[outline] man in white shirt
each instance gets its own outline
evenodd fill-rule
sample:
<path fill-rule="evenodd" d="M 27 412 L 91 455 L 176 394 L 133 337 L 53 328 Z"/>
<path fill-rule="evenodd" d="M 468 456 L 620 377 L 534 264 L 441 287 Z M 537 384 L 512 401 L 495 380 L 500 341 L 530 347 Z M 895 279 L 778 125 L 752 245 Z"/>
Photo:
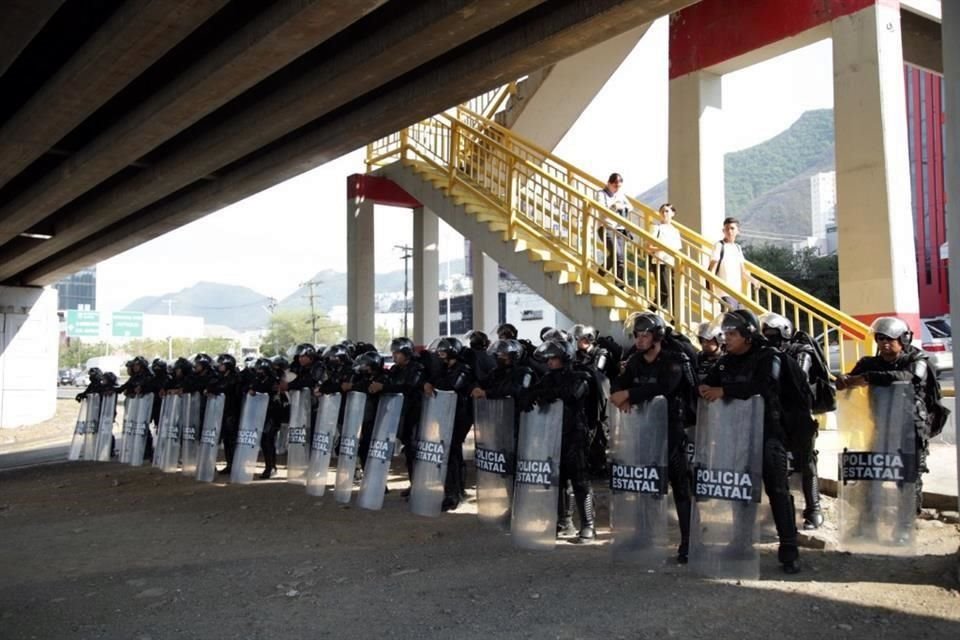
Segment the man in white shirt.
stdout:
<path fill-rule="evenodd" d="M 662 309 L 668 309 L 670 294 L 672 290 L 673 270 L 675 258 L 666 251 L 659 250 L 654 253 L 653 263 L 656 271 L 656 279 L 659 304 Z M 667 247 L 681 253 L 682 245 L 679 229 L 672 224 L 675 213 L 675 209 L 671 203 L 664 203 L 658 210 L 664 222 L 656 225 L 653 231 L 654 237 Z"/>
<path fill-rule="evenodd" d="M 742 293 L 748 290 L 749 277 L 745 267 L 745 261 L 741 247 L 735 242 L 739 232 L 739 221 L 735 218 L 729 217 L 724 220 L 723 227 L 723 239 L 715 244 L 708 269 L 715 274 L 731 288 Z M 724 295 L 720 297 L 731 311 L 741 308 L 739 303 L 734 297 Z"/>
<path fill-rule="evenodd" d="M 624 267 L 625 257 L 625 228 L 608 219 L 607 224 L 598 224 L 596 228 L 597 235 L 603 239 L 605 250 L 604 267 L 601 271 L 601 275 L 614 268 L 618 287 L 624 288 L 625 271 Z M 604 189 L 598 192 L 597 200 L 609 210 L 625 218 L 629 216 L 631 207 L 622 186 L 624 177 L 618 173 L 611 173 Z"/>

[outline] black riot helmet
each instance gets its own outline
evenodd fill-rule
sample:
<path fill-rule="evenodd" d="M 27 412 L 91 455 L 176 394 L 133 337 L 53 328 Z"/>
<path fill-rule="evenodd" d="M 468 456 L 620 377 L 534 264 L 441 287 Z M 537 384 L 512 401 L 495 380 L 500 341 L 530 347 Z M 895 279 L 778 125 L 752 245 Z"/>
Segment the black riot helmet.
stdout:
<path fill-rule="evenodd" d="M 357 341 L 353 348 L 350 352 L 350 357 L 354 358 L 364 353 L 374 351 L 378 351 L 375 345 L 367 342 L 361 341 Z"/>
<path fill-rule="evenodd" d="M 496 358 L 498 363 L 509 364 L 516 364 L 520 359 L 524 351 L 522 345 L 516 340 L 496 340 L 487 351 Z"/>
<path fill-rule="evenodd" d="M 373 351 L 364 353 L 357 357 L 354 361 L 353 368 L 356 373 L 367 375 L 374 375 L 383 371 L 384 362 L 383 357 L 377 352 Z"/>
<path fill-rule="evenodd" d="M 518 330 L 513 324 L 505 323 L 498 326 L 495 331 L 498 338 L 503 340 L 510 339 L 518 339 Z"/>
<path fill-rule="evenodd" d="M 95 383 L 101 381 L 104 375 L 101 369 L 97 367 L 92 367 L 88 370 L 87 374 L 90 381 Z"/>
<path fill-rule="evenodd" d="M 555 338 L 546 341 L 538 347 L 534 353 L 534 357 L 541 362 L 546 362 L 552 358 L 560 358 L 563 363 L 568 363 L 573 359 L 574 353 L 574 347 L 570 341 L 560 338 Z"/>
<path fill-rule="evenodd" d="M 155 358 L 152 362 L 150 367 L 154 374 L 159 375 L 167 372 L 167 363 L 163 359 L 159 358 Z"/>
<path fill-rule="evenodd" d="M 574 344 L 573 336 L 568 332 L 562 329 L 553 328 L 541 332 L 541 336 L 542 342 L 548 342 L 554 340 L 558 340 L 566 342 L 572 345 Z"/>
<path fill-rule="evenodd" d="M 487 350 L 490 345 L 490 339 L 485 332 L 477 330 L 471 330 L 465 334 L 464 339 L 469 345 L 470 348 L 476 350 Z"/>
<path fill-rule="evenodd" d="M 289 361 L 284 357 L 280 355 L 276 355 L 271 359 L 271 363 L 274 368 L 278 371 L 285 371 L 289 369 Z"/>
<path fill-rule="evenodd" d="M 461 341 L 457 338 L 448 336 L 440 339 L 432 350 L 442 359 L 447 361 L 458 359 L 463 348 Z"/>
<path fill-rule="evenodd" d="M 624 332 L 627 337 L 634 338 L 640 333 L 649 332 L 653 334 L 654 341 L 658 342 L 661 341 L 666 333 L 667 326 L 664 320 L 656 314 L 649 312 L 639 312 L 630 315 L 624 323 Z"/>
<path fill-rule="evenodd" d="M 539 337 L 540 341 L 542 342 L 546 341 L 548 335 L 549 335 L 554 331 L 554 327 L 545 326 L 540 330 Z"/>
<path fill-rule="evenodd" d="M 413 341 L 406 337 L 400 337 L 392 340 L 389 348 L 391 353 L 400 353 L 411 359 L 414 355 L 415 347 Z"/>
<path fill-rule="evenodd" d="M 257 372 L 264 375 L 271 375 L 273 372 L 273 363 L 269 358 L 261 357 L 256 360 L 254 365 Z"/>
<path fill-rule="evenodd" d="M 203 352 L 196 354 L 193 360 L 195 367 L 207 368 L 208 369 L 212 367 L 213 361 L 212 357 L 209 355 Z"/>
<path fill-rule="evenodd" d="M 347 351 L 351 359 L 357 355 L 355 349 L 357 348 L 353 340 L 348 339 L 344 339 L 338 344 L 344 347 Z"/>
<path fill-rule="evenodd" d="M 174 372 L 180 372 L 182 376 L 187 376 L 192 370 L 192 366 L 189 360 L 184 357 L 180 357 L 173 363 L 173 368 Z"/>
<path fill-rule="evenodd" d="M 296 347 L 294 352 L 294 356 L 298 358 L 302 356 L 308 356 L 312 358 L 316 356 L 316 350 L 313 344 L 307 343 L 301 343 Z"/>
<path fill-rule="evenodd" d="M 591 326 L 582 324 L 577 324 L 572 327 L 571 331 L 574 340 L 577 344 L 582 340 L 586 340 L 591 344 L 595 343 L 597 336 L 597 332 L 595 328 Z"/>
<path fill-rule="evenodd" d="M 760 323 L 757 317 L 752 311 L 745 309 L 739 309 L 724 313 L 721 323 L 722 332 L 735 331 L 745 338 L 751 340 L 760 334 Z"/>
<path fill-rule="evenodd" d="M 237 366 L 237 362 L 235 357 L 230 354 L 223 353 L 218 356 L 216 361 L 218 366 L 225 366 L 229 370 L 235 370 Z"/>
<path fill-rule="evenodd" d="M 346 346 L 342 344 L 336 344 L 328 347 L 323 354 L 323 360 L 332 366 L 341 366 L 349 363 L 351 359 L 350 352 Z"/>
<path fill-rule="evenodd" d="M 147 360 L 144 356 L 136 356 L 132 361 L 134 365 L 139 365 L 143 371 L 147 371 L 151 368 Z"/>
<path fill-rule="evenodd" d="M 116 386 L 118 381 L 116 375 L 112 372 L 107 372 L 102 375 L 101 383 L 106 386 L 111 387 Z"/>

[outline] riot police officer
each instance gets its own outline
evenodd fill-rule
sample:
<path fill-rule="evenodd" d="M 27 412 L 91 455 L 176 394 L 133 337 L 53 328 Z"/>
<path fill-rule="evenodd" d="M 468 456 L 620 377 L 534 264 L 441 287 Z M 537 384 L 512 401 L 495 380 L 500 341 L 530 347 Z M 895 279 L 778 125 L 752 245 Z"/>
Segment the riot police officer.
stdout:
<path fill-rule="evenodd" d="M 76 401 L 80 402 L 86 397 L 100 393 L 102 382 L 103 373 L 101 369 L 97 367 L 92 367 L 88 370 L 87 374 L 89 382 L 88 383 L 84 390 L 76 395 Z"/>
<path fill-rule="evenodd" d="M 352 367 L 353 375 L 349 380 L 341 382 L 341 388 L 344 393 L 355 391 L 366 394 L 366 399 L 359 437 L 358 454 L 360 461 L 360 466 L 355 472 L 355 477 L 359 478 L 362 474 L 362 469 L 365 468 L 369 448 L 375 426 L 375 421 L 379 403 L 379 394 L 382 389 L 376 392 L 371 391 L 371 386 L 375 383 L 381 387 L 388 381 L 384 371 L 384 364 L 383 357 L 375 351 L 361 353 L 353 362 Z M 341 411 L 345 406 L 347 402 L 341 402 Z"/>
<path fill-rule="evenodd" d="M 408 473 L 408 477 L 412 480 L 413 467 L 416 451 L 416 441 L 423 393 L 424 367 L 415 357 L 415 345 L 407 336 L 393 339 L 389 347 L 394 360 L 394 365 L 387 373 L 386 382 L 372 382 L 368 389 L 368 393 L 396 393 L 405 395 L 398 434 L 398 438 L 403 445 Z M 404 497 L 409 496 L 409 488 L 401 492 Z"/>
<path fill-rule="evenodd" d="M 437 344 L 434 352 L 441 364 L 439 371 L 424 384 L 424 394 L 428 396 L 434 395 L 435 390 L 452 391 L 457 394 L 457 400 L 444 488 L 445 494 L 442 504 L 442 510 L 447 511 L 456 509 L 465 495 L 465 464 L 463 456 L 463 444 L 473 424 L 473 405 L 469 396 L 476 382 L 472 369 L 461 360 L 462 344 L 456 337 L 444 337 Z"/>
<path fill-rule="evenodd" d="M 700 322 L 697 329 L 697 336 L 701 351 L 697 354 L 696 371 L 698 378 L 703 379 L 718 362 L 723 354 L 723 333 L 719 322 Z"/>
<path fill-rule="evenodd" d="M 795 470 L 801 472 L 801 481 L 805 504 L 803 512 L 803 529 L 812 530 L 820 527 L 824 520 L 821 508 L 817 465 L 818 461 L 818 452 L 815 447 L 818 431 L 818 425 L 808 410 L 798 406 L 784 412 L 786 432 Z M 813 360 L 813 355 L 809 348 L 791 341 L 794 333 L 792 323 L 785 317 L 779 314 L 767 313 L 760 317 L 761 329 L 764 336 L 772 347 L 780 351 L 785 362 L 801 374 L 805 392 L 810 387 L 810 373 Z"/>
<path fill-rule="evenodd" d="M 662 346 L 667 326 L 661 317 L 653 313 L 640 313 L 629 317 L 624 331 L 634 339 L 635 351 L 625 364 L 623 372 L 614 382 L 610 401 L 623 411 L 629 411 L 631 406 L 646 403 L 662 395 L 668 402 L 667 428 L 668 442 L 667 472 L 672 491 L 681 533 L 681 541 L 678 549 L 677 562 L 687 564 L 689 549 L 691 502 L 690 470 L 686 450 L 687 413 L 685 405 L 687 394 L 698 385 L 691 363 L 678 352 L 666 350 Z"/>
<path fill-rule="evenodd" d="M 779 539 L 778 558 L 785 572 L 792 574 L 800 571 L 794 504 L 788 483 L 786 437 L 784 428 L 780 394 L 782 364 L 780 354 L 769 346 L 761 333 L 759 320 L 750 310 L 740 309 L 723 314 L 721 327 L 723 332 L 726 352 L 708 374 L 699 389 L 701 398 L 709 402 L 726 398 L 746 400 L 758 394 L 762 397 L 764 406 L 763 449 L 763 484 L 769 500 Z"/>
<path fill-rule="evenodd" d="M 154 392 L 151 386 L 151 377 L 149 364 L 144 356 L 137 356 L 126 363 L 128 375 L 127 381 L 119 387 L 118 392 L 130 397 Z M 146 440 L 144 452 L 144 459 L 149 460 L 153 458 L 154 439 L 151 429 L 147 428 L 145 436 Z M 155 396 L 152 408 L 152 418 L 156 425 L 159 409 L 160 399 Z"/>
<path fill-rule="evenodd" d="M 863 386 L 888 386 L 896 382 L 910 382 L 914 389 L 914 427 L 916 435 L 917 475 L 915 486 L 918 512 L 922 506 L 922 474 L 927 472 L 926 459 L 929 452 L 929 438 L 941 429 L 947 415 L 939 404 L 939 384 L 925 354 L 912 345 L 913 333 L 906 322 L 896 317 L 879 317 L 872 323 L 871 328 L 877 347 L 877 355 L 862 357 L 847 375 L 840 375 L 836 382 L 837 390 Z"/>
<path fill-rule="evenodd" d="M 469 348 L 463 350 L 461 357 L 464 363 L 471 367 L 477 380 L 482 380 L 488 376 L 496 366 L 496 360 L 488 351 L 490 345 L 490 341 L 486 333 L 478 330 L 471 330 L 465 334 L 464 339 Z"/>
<path fill-rule="evenodd" d="M 535 373 L 530 367 L 520 363 L 523 356 L 523 349 L 517 340 L 498 340 L 491 345 L 489 350 L 496 360 L 496 366 L 487 378 L 478 381 L 478 385 L 471 392 L 472 397 L 477 399 L 486 398 L 493 399 L 510 398 L 519 399 L 523 392 L 531 386 L 535 380 Z M 519 412 L 515 412 L 515 424 L 514 439 L 518 436 L 519 420 Z"/>
<path fill-rule="evenodd" d="M 283 403 L 276 400 L 278 394 L 278 381 L 272 360 L 260 357 L 256 360 L 252 367 L 247 367 L 253 374 L 247 374 L 245 381 L 241 377 L 242 392 L 251 395 L 258 393 L 268 394 L 269 400 L 263 429 L 261 433 L 261 448 L 265 468 L 259 478 L 268 479 L 277 472 L 276 461 L 276 440 L 282 419 L 284 418 Z"/>
<path fill-rule="evenodd" d="M 220 438 L 224 446 L 226 467 L 218 472 L 225 475 L 231 472 L 233 458 L 239 432 L 239 422 L 242 410 L 243 398 L 239 377 L 236 368 L 236 360 L 234 356 L 225 353 L 219 355 L 216 360 L 219 375 L 210 382 L 206 391 L 212 395 L 224 395 L 224 405 Z"/>
<path fill-rule="evenodd" d="M 536 359 L 546 363 L 547 370 L 543 377 L 522 396 L 521 407 L 522 411 L 531 411 L 534 404 L 549 404 L 559 399 L 563 404 L 560 474 L 560 492 L 558 496 L 558 512 L 564 513 L 563 490 L 569 481 L 572 485 L 580 519 L 579 541 L 586 542 L 595 539 L 595 519 L 594 498 L 587 472 L 587 448 L 588 444 L 587 425 L 584 405 L 589 387 L 589 380 L 586 374 L 574 371 L 572 367 L 574 348 L 572 342 L 555 336 L 536 349 Z"/>

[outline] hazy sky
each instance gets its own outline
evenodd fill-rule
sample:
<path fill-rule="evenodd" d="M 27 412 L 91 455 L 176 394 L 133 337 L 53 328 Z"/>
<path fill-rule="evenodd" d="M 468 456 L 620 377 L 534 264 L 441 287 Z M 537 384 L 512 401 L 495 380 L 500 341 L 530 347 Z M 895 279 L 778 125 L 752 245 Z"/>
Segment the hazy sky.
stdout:
<path fill-rule="evenodd" d="M 293 292 L 300 283 L 322 269 L 346 270 L 346 175 L 363 171 L 363 150 L 357 151 L 99 264 L 97 308 L 108 311 L 121 308 L 138 296 L 175 292 L 202 280 L 247 286 L 267 296 L 282 298 Z M 624 174 L 630 194 L 639 193 L 667 178 L 667 21 L 661 19 L 649 31 L 557 147 L 558 155 L 598 177 L 615 170 Z M 759 143 L 786 129 L 806 110 L 833 106 L 830 40 L 825 40 L 755 67 L 723 77 L 726 151 L 734 151 Z M 412 240 L 411 216 L 407 210 L 383 207 L 377 209 L 376 270 L 380 272 L 403 268 L 394 245 Z M 442 260 L 462 256 L 462 239 L 442 224 L 440 248 Z M 133 285 L 128 274 L 148 268 L 153 277 Z"/>

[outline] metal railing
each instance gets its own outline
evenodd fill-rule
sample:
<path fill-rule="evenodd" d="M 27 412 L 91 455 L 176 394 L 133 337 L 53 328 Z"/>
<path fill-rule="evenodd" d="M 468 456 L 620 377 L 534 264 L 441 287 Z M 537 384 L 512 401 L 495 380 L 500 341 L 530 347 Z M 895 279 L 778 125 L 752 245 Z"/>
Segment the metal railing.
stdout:
<path fill-rule="evenodd" d="M 482 203 L 489 221 L 500 222 L 508 237 L 546 250 L 581 294 L 596 295 L 595 303 L 623 316 L 629 311 L 653 309 L 684 332 L 693 336 L 699 323 L 710 320 L 735 304 L 759 314 L 769 310 L 780 313 L 820 342 L 833 371 L 847 371 L 857 359 L 872 349 L 868 326 L 755 265 L 747 263 L 748 283 L 745 288 L 731 285 L 707 269 L 714 244 L 687 227 L 674 223 L 681 235 L 680 251 L 662 244 L 655 235 L 659 212 L 631 198 L 632 211 L 626 218 L 602 206 L 599 195 L 605 184 L 464 105 L 426 119 L 371 144 L 367 150 L 367 165 L 371 168 L 402 161 L 437 176 L 445 176 L 444 187 Z M 506 87 L 479 98 L 477 104 L 494 114 L 510 92 Z"/>

